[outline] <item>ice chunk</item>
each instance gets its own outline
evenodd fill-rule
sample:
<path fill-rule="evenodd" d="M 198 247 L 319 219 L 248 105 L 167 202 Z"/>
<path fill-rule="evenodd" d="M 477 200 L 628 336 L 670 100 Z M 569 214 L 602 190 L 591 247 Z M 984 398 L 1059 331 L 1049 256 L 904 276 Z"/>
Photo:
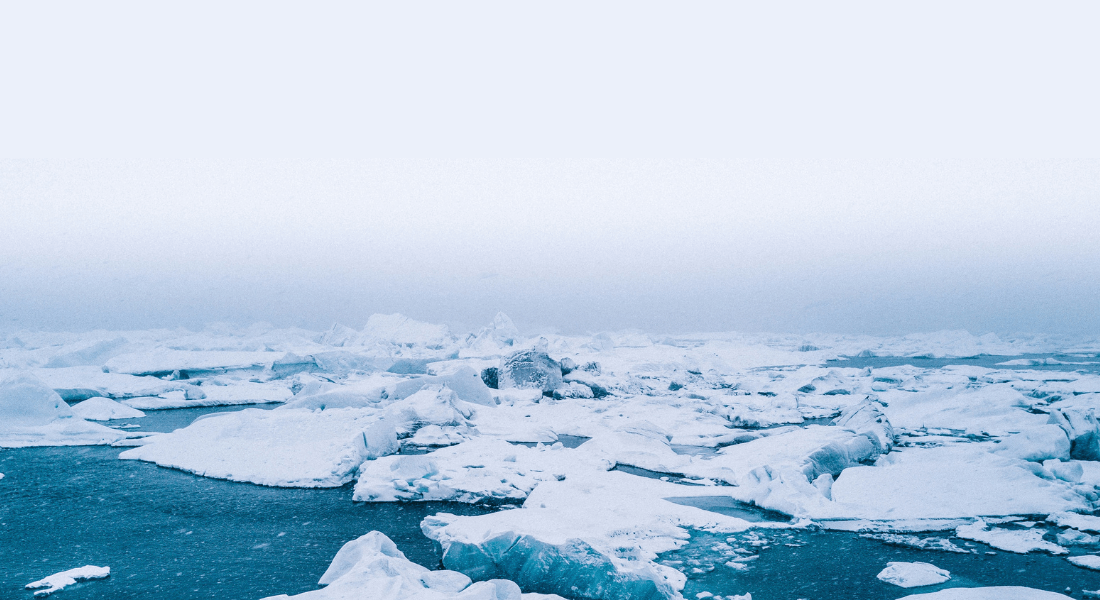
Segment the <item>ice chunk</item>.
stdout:
<path fill-rule="evenodd" d="M 1070 441 L 1063 429 L 1053 424 L 1048 424 L 1034 427 L 1008 437 L 1001 441 L 994 451 L 1000 455 L 1023 460 L 1040 462 L 1051 459 L 1069 460 L 1070 454 Z"/>
<path fill-rule="evenodd" d="M 93 341 L 83 341 L 66 345 L 45 364 L 45 368 L 61 368 L 77 366 L 99 365 L 112 356 L 122 351 L 122 347 L 126 345 L 127 341 L 124 337 L 117 337 L 112 339 Z"/>
<path fill-rule="evenodd" d="M 931 564 L 922 562 L 889 562 L 886 568 L 876 576 L 880 580 L 904 588 L 933 585 L 945 582 L 951 578 L 950 573 L 946 570 L 937 567 Z"/>
<path fill-rule="evenodd" d="M 1057 459 L 1043 461 L 1043 467 L 1058 479 L 1069 482 L 1079 482 L 1083 479 L 1084 470 L 1081 464 L 1075 461 L 1067 462 L 1063 462 Z"/>
<path fill-rule="evenodd" d="M 1084 555 L 1080 556 L 1067 557 L 1068 561 L 1077 566 L 1093 570 L 1100 570 L 1100 555 Z"/>
<path fill-rule="evenodd" d="M 833 421 L 835 425 L 855 432 L 868 434 L 878 444 L 880 453 L 888 451 L 896 442 L 897 436 L 890 422 L 882 412 L 882 406 L 875 398 L 869 397 L 862 402 L 844 409 L 840 416 Z"/>
<path fill-rule="evenodd" d="M 89 420 L 103 420 L 136 418 L 146 416 L 143 412 L 107 398 L 101 397 L 93 397 L 71 406 L 73 413 L 78 417 Z"/>
<path fill-rule="evenodd" d="M 50 595 L 78 582 L 89 580 L 106 578 L 110 576 L 110 568 L 88 565 L 83 567 L 72 569 L 51 575 L 43 579 L 27 584 L 24 588 L 36 590 L 33 595 L 37 597 Z"/>
<path fill-rule="evenodd" d="M 500 579 L 472 583 L 468 576 L 454 571 L 431 571 L 406 559 L 389 538 L 377 531 L 373 531 L 347 543 L 338 552 L 318 583 L 326 588 L 292 596 L 305 600 L 347 600 L 353 598 L 369 598 L 379 600 L 521 600 L 521 590 L 514 582 Z M 267 600 L 292 598 L 283 594 Z"/>
<path fill-rule="evenodd" d="M 1055 554 L 1067 554 L 1066 549 L 1053 543 L 1043 540 L 1043 531 L 1034 529 L 1016 530 L 996 528 L 989 528 L 983 520 L 979 519 L 973 524 L 961 526 L 956 529 L 956 537 L 981 542 L 1002 550 L 1023 554 L 1038 550 L 1046 551 Z"/>
<path fill-rule="evenodd" d="M 93 445 L 110 444 L 126 436 L 122 432 L 75 417 L 72 410 L 58 394 L 32 375 L 17 373 L 0 380 L 0 447 L 52 446 L 73 445 Z"/>
<path fill-rule="evenodd" d="M 1070 528 L 1057 534 L 1056 539 L 1057 543 L 1064 546 L 1071 545 L 1084 545 L 1091 546 L 1100 543 L 1100 536 L 1096 536 L 1090 535 L 1079 530 Z"/>
<path fill-rule="evenodd" d="M 0 381 L 0 427 L 7 429 L 18 427 L 32 427 L 46 425 L 59 419 L 72 417 L 73 413 L 68 404 L 63 401 L 60 396 L 35 377 L 28 375 L 15 375 Z"/>
<path fill-rule="evenodd" d="M 430 385 L 411 395 L 388 406 L 385 410 L 386 416 L 398 431 L 399 435 L 412 433 L 426 425 L 452 426 L 465 425 L 466 419 L 472 415 L 468 408 L 458 406 L 458 396 L 454 391 L 444 385 Z"/>
<path fill-rule="evenodd" d="M 541 389 L 544 393 L 551 392 L 562 384 L 562 377 L 560 364 L 548 356 L 544 351 L 532 350 L 525 350 L 513 354 L 502 360 L 498 375 L 498 384 L 500 388 L 530 388 Z"/>
<path fill-rule="evenodd" d="M 388 394 L 392 399 L 401 399 L 409 396 L 428 386 L 445 385 L 456 393 L 459 399 L 476 404 L 487 406 L 496 406 L 489 388 L 477 371 L 469 367 L 465 366 L 448 375 L 421 377 L 397 383 Z"/>
<path fill-rule="evenodd" d="M 1072 408 L 1070 409 L 1055 409 L 1050 412 L 1050 422 L 1062 428 L 1067 435 L 1071 443 L 1070 456 L 1075 459 L 1095 461 L 1100 460 L 1100 425 L 1092 409 Z"/>
<path fill-rule="evenodd" d="M 1100 533 L 1100 517 L 1088 515 L 1084 515 L 1068 512 L 1059 512 L 1048 515 L 1047 520 L 1063 527 L 1070 527 L 1081 530 Z"/>
<path fill-rule="evenodd" d="M 143 460 L 209 477 L 284 487 L 337 487 L 351 481 L 360 464 L 372 456 L 396 450 L 396 444 L 390 434 L 380 432 L 374 427 L 381 417 L 380 410 L 344 408 L 321 411 L 294 409 L 270 411 L 254 409 L 211 415 L 199 419 L 186 428 L 151 437 L 146 445 L 122 452 L 119 458 Z"/>
<path fill-rule="evenodd" d="M 1031 588 L 1015 586 L 994 586 L 992 587 L 960 588 L 951 588 L 931 593 L 910 595 L 903 597 L 898 600 L 1071 600 L 1070 596 Z"/>

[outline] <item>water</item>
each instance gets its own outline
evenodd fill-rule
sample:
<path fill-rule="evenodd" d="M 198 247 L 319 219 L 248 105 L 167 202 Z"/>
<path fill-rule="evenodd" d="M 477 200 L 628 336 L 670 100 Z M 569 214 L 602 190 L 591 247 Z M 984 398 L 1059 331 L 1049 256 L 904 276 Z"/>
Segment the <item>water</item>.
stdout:
<path fill-rule="evenodd" d="M 110 579 L 85 583 L 61 592 L 63 599 L 187 599 L 214 598 L 248 600 L 284 593 L 295 594 L 312 589 L 343 543 L 376 529 L 391 537 L 410 560 L 431 568 L 439 568 L 441 556 L 436 544 L 421 534 L 418 523 L 426 516 L 441 512 L 479 515 L 492 509 L 456 503 L 353 503 L 351 486 L 335 489 L 285 489 L 208 479 L 138 461 L 118 461 L 119 447 L 68 447 L 0 450 L 0 530 L 0 599 L 32 598 L 22 586 L 51 574 L 88 564 L 112 567 Z M 147 417 L 126 422 L 142 423 L 144 431 L 164 431 L 185 425 L 198 416 L 227 408 L 151 411 Z"/>
<path fill-rule="evenodd" d="M 665 564 L 685 571 L 689 578 L 683 596 L 691 598 L 704 591 L 719 595 L 752 594 L 753 600 L 841 599 L 850 600 L 893 600 L 909 594 L 926 593 L 949 587 L 1016 585 L 1048 590 L 1082 598 L 1082 590 L 1100 590 L 1100 573 L 1076 567 L 1061 557 L 1037 553 L 1022 555 L 998 551 L 991 555 L 985 552 L 993 550 L 983 544 L 952 540 L 961 546 L 975 550 L 977 554 L 961 554 L 900 547 L 846 532 L 787 530 L 753 530 L 733 536 L 692 531 L 692 541 L 682 549 L 661 555 L 659 560 Z M 879 581 L 876 576 L 890 561 L 931 563 L 952 573 L 952 579 L 942 585 L 905 589 Z M 724 563 L 741 556 L 742 572 Z"/>
<path fill-rule="evenodd" d="M 1012 356 L 986 355 L 958 358 L 900 357 L 889 356 L 881 357 L 845 357 L 839 360 L 829 360 L 825 363 L 827 367 L 870 368 L 883 368 L 907 365 L 923 368 L 934 369 L 957 365 L 976 366 L 993 369 L 1029 370 L 1100 373 L 1100 358 L 1095 355 L 1035 354 L 1024 354 Z M 1037 361 L 1054 360 L 1063 364 L 1005 365 L 998 364 L 1016 360 Z"/>

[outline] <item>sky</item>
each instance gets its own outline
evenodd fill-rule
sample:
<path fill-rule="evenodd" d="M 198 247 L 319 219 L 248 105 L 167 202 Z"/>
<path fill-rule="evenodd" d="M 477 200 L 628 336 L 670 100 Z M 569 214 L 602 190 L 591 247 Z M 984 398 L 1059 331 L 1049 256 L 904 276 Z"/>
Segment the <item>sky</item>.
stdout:
<path fill-rule="evenodd" d="M 190 327 L 221 321 L 326 328 L 336 321 L 359 329 L 372 312 L 397 312 L 469 331 L 503 310 L 522 328 L 576 332 L 631 328 L 660 332 L 723 330 L 897 334 L 933 330 L 1100 334 L 1100 110 L 1100 37 L 1093 34 L 1100 6 L 1090 2 L 756 3 L 722 2 L 389 3 L 193 2 L 181 4 L 108 1 L 0 4 L 0 330 Z"/>

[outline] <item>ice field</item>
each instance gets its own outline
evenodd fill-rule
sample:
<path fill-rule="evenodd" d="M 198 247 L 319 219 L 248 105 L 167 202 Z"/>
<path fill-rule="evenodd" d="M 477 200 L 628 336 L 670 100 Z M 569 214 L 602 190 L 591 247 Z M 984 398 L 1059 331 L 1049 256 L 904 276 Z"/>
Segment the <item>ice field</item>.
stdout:
<path fill-rule="evenodd" d="M 83 566 L 109 569 L 107 579 L 68 583 L 60 597 L 96 597 L 96 585 L 122 599 L 171 588 L 173 597 L 459 599 L 796 598 L 1085 598 L 1100 585 L 1100 341 L 1046 337 L 1001 338 L 949 331 L 900 337 L 735 334 L 655 335 L 634 331 L 582 335 L 523 335 L 500 313 L 486 327 L 466 335 L 399 315 L 374 315 L 361 330 L 338 325 L 324 332 L 268 327 L 66 333 L 23 332 L 0 338 L 0 521 L 0 597 L 33 597 L 26 585 Z M 215 541 L 201 552 L 189 546 L 197 537 L 171 531 L 198 527 L 226 511 L 247 510 L 257 518 L 224 527 L 270 540 Z M 147 535 L 135 528 L 119 541 L 85 531 L 83 519 L 124 528 L 144 496 L 154 505 Z M 192 557 L 191 565 L 161 569 L 126 557 L 149 546 Z M 194 564 L 215 560 L 220 543 L 239 575 L 218 575 L 231 589 L 201 578 Z M 296 533 L 290 520 L 323 522 L 344 515 L 313 534 Z M 74 550 L 76 538 L 116 564 Z M 72 494 L 49 497 L 50 485 L 70 485 Z M 26 519 L 49 519 L 48 538 Z M 153 512 L 187 521 L 170 525 Z"/>

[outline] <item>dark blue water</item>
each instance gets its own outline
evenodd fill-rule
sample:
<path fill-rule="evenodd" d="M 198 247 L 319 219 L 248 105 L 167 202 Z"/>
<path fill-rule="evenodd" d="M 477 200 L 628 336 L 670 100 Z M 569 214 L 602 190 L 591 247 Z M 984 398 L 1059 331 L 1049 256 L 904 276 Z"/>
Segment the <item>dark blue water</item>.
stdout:
<path fill-rule="evenodd" d="M 998 551 L 990 556 L 991 548 L 982 544 L 955 539 L 955 544 L 978 551 L 973 555 L 899 547 L 845 532 L 778 530 L 756 530 L 734 536 L 693 532 L 691 542 L 682 549 L 661 555 L 660 562 L 684 571 L 689 579 L 683 595 L 689 599 L 704 591 L 717 595 L 752 594 L 753 600 L 892 600 L 909 594 L 930 592 L 949 587 L 961 587 L 1018 585 L 1062 593 L 1082 599 L 1082 590 L 1100 590 L 1100 572 L 1090 571 L 1074 566 L 1063 558 L 1041 553 L 1022 555 Z M 876 576 L 890 562 L 928 562 L 951 572 L 952 579 L 941 585 L 905 589 L 879 581 Z M 724 563 L 736 556 L 758 556 L 745 562 L 748 569 L 737 571 Z M 732 548 L 747 548 L 747 554 L 733 552 Z"/>
<path fill-rule="evenodd" d="M 390 536 L 411 561 L 438 569 L 441 557 L 437 545 L 420 534 L 419 523 L 424 517 L 442 511 L 460 514 L 481 514 L 491 509 L 455 503 L 364 504 L 351 502 L 352 487 L 318 490 L 273 488 L 208 479 L 138 461 L 118 461 L 119 448 L 100 447 L 10 449 L 0 452 L 0 547 L 0 599 L 32 598 L 22 586 L 56 572 L 89 564 L 112 567 L 112 577 L 66 589 L 57 597 L 67 599 L 187 599 L 212 598 L 247 600 L 283 593 L 299 593 L 317 588 L 316 583 L 342 544 L 375 529 Z M 131 420 L 147 430 L 173 429 L 220 408 L 149 412 L 149 417 Z"/>
<path fill-rule="evenodd" d="M 883 368 L 907 365 L 931 369 L 942 368 L 947 366 L 962 365 L 976 366 L 993 369 L 1030 370 L 1072 372 L 1100 373 L 1100 358 L 1093 354 L 1083 355 L 1048 354 L 1024 354 L 1015 356 L 981 355 L 971 357 L 955 358 L 904 357 L 888 356 L 863 357 L 858 356 L 826 361 L 825 365 L 831 367 L 864 368 Z M 1083 363 L 1077 364 L 1001 365 L 997 364 L 1020 359 L 1037 360 L 1052 359 L 1066 363 Z"/>

